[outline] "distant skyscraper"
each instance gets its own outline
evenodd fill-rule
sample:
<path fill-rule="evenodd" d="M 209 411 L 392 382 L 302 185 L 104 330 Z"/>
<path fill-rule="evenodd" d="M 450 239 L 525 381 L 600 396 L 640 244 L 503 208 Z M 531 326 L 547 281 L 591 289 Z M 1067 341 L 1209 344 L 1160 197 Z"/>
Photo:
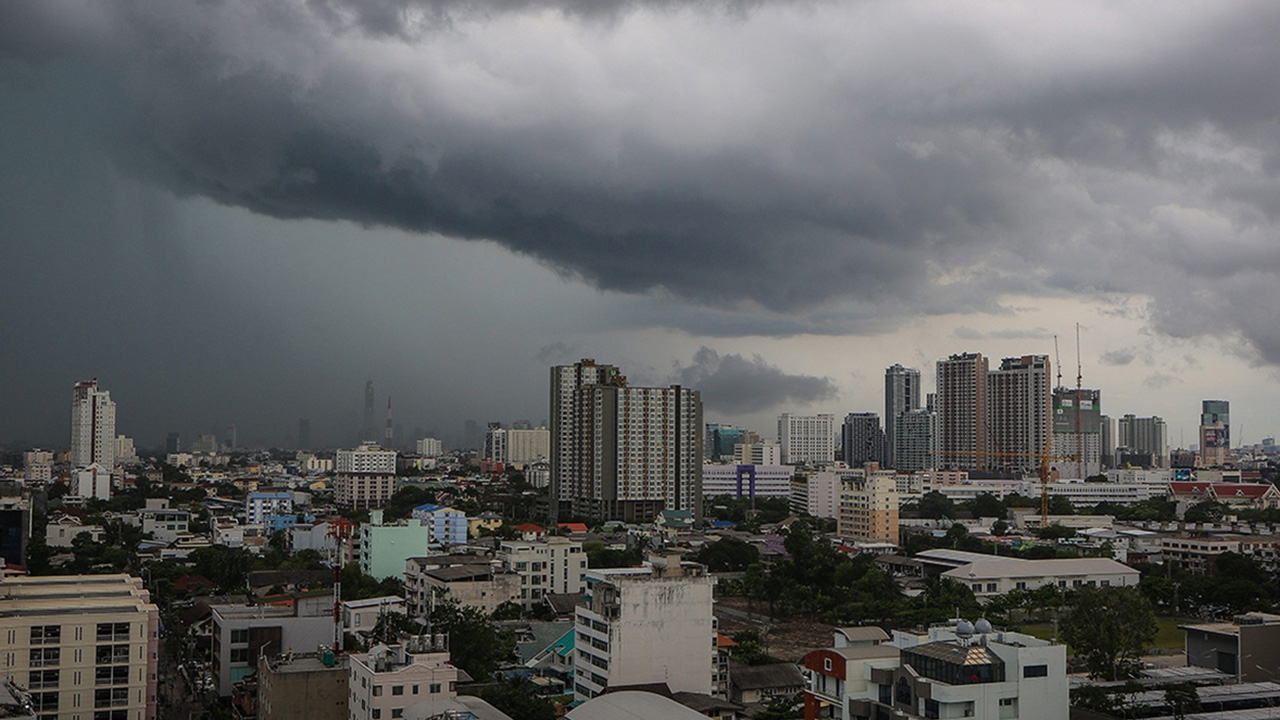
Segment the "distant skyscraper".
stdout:
<path fill-rule="evenodd" d="M 173 454 L 181 452 L 181 434 L 178 432 L 169 432 L 166 437 L 166 441 L 165 448 L 166 454 Z"/>
<path fill-rule="evenodd" d="M 1127 414 L 1118 420 L 1117 446 L 1116 455 L 1150 455 L 1152 465 L 1156 467 L 1167 467 L 1169 454 L 1165 422 L 1159 416 L 1137 417 L 1132 414 Z M 1118 456 L 1115 464 L 1120 465 L 1120 460 Z"/>
<path fill-rule="evenodd" d="M 308 418 L 298 418 L 298 448 L 304 450 L 310 449 L 310 436 L 311 432 L 310 421 Z"/>
<path fill-rule="evenodd" d="M 235 424 L 230 424 L 224 429 L 223 446 L 228 450 L 233 450 L 238 447 L 237 440 L 237 430 Z"/>
<path fill-rule="evenodd" d="M 937 417 L 936 413 L 923 409 L 917 409 L 900 414 L 897 429 L 900 439 L 896 448 L 895 467 L 899 472 L 916 472 L 932 469 L 936 457 Z"/>
<path fill-rule="evenodd" d="M 978 353 L 963 353 L 936 362 L 936 409 L 938 413 L 937 468 L 948 470 L 965 470 L 984 469 L 988 467 L 987 456 L 986 400 L 988 371 L 988 360 Z"/>
<path fill-rule="evenodd" d="M 1097 475 L 1102 472 L 1103 436 L 1103 417 L 1100 411 L 1100 391 L 1095 389 L 1080 389 L 1060 387 L 1053 390 L 1053 455 L 1059 458 L 1077 458 L 1053 460 L 1052 464 L 1064 479 L 1082 479 Z"/>
<path fill-rule="evenodd" d="M 735 449 L 738 444 L 748 444 L 758 442 L 759 438 L 757 434 L 749 430 L 731 425 L 712 423 L 708 423 L 704 452 L 709 459 L 717 461 L 732 459 L 735 454 Z"/>
<path fill-rule="evenodd" d="M 827 463 L 834 461 L 836 441 L 836 429 L 835 416 L 831 414 L 822 414 L 807 416 L 784 413 L 778 417 L 778 439 L 784 464 Z"/>
<path fill-rule="evenodd" d="M 880 424 L 880 418 L 876 413 L 861 412 L 847 414 L 841 429 L 842 456 L 845 463 L 854 468 L 861 468 L 865 463 L 872 462 L 879 464 L 884 463 L 887 449 L 885 434 Z"/>
<path fill-rule="evenodd" d="M 109 473 L 114 466 L 115 418 L 116 407 L 110 398 L 109 392 L 98 388 L 97 379 L 74 384 L 71 425 L 71 463 L 80 468 L 96 463 L 100 465 Z"/>
<path fill-rule="evenodd" d="M 375 393 L 373 381 L 371 379 L 366 382 L 364 401 L 364 421 L 361 433 L 361 440 L 368 442 L 376 442 L 377 436 L 374 418 L 375 398 Z"/>
<path fill-rule="evenodd" d="M 1100 418 L 1101 460 L 1105 468 L 1115 468 L 1116 437 L 1117 438 L 1115 423 L 1115 419 L 1103 414 Z"/>
<path fill-rule="evenodd" d="M 1201 465 L 1205 467 L 1223 466 L 1230 461 L 1230 440 L 1229 401 L 1221 400 L 1203 400 L 1200 424 L 1200 447 Z"/>
<path fill-rule="evenodd" d="M 508 461 L 508 442 L 507 431 L 497 422 L 490 422 L 486 433 L 482 455 L 484 459 L 504 463 Z"/>
<path fill-rule="evenodd" d="M 989 466 L 1008 472 L 1038 474 L 1041 463 L 1040 455 L 1052 450 L 1050 443 L 1050 406 L 1051 398 L 1050 363 L 1047 355 L 1027 355 L 1003 359 L 999 369 L 989 373 L 986 393 Z"/>
<path fill-rule="evenodd" d="M 921 405 L 921 374 L 919 370 L 895 364 L 885 370 L 885 395 L 884 426 L 888 447 L 888 452 L 884 464 L 892 468 L 896 459 L 897 417 L 903 413 L 918 409 Z"/>

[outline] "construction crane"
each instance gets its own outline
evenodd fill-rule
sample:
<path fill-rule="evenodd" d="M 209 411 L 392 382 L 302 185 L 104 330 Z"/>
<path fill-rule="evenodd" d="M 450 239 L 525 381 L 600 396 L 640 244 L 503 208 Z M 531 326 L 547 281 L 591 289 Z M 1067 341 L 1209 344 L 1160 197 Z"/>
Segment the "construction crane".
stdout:
<path fill-rule="evenodd" d="M 1076 326 L 1077 374 L 1077 379 L 1075 403 L 1075 432 L 1077 443 L 1076 461 L 1077 465 L 1077 478 L 1085 480 L 1084 467 L 1084 456 L 1082 418 L 1082 369 L 1080 347 L 1080 326 L 1077 321 Z"/>
<path fill-rule="evenodd" d="M 959 455 L 976 457 L 1017 458 L 1034 458 L 1039 460 L 1039 477 L 1041 489 L 1041 528 L 1048 525 L 1048 482 L 1051 471 L 1050 462 L 1057 460 L 1073 460 L 1076 456 L 1068 455 L 1055 455 L 1051 453 L 1052 434 L 1050 432 L 1042 451 L 1037 453 L 990 451 L 976 451 L 954 450 L 945 451 L 947 455 Z"/>

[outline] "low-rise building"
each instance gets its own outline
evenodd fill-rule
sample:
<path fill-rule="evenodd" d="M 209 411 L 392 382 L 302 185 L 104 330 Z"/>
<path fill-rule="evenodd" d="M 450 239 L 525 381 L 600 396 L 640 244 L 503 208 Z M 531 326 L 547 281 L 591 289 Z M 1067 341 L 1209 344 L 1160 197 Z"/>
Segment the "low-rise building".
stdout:
<path fill-rule="evenodd" d="M 348 656 L 335 654 L 331 649 L 323 649 L 317 652 L 287 652 L 283 654 L 261 655 L 258 659 L 258 709 L 257 720 L 348 720 L 349 675 Z"/>
<path fill-rule="evenodd" d="M 1215 669 L 1234 678 L 1239 682 L 1275 682 L 1276 667 L 1280 667 L 1280 615 L 1256 612 L 1238 616 L 1230 622 L 1191 624 L 1180 626 L 1185 632 L 1185 657 L 1188 666 Z"/>
<path fill-rule="evenodd" d="M 850 646 L 812 651 L 804 659 L 806 720 L 822 718 L 973 718 L 1036 720 L 1067 720 L 1069 709 L 1065 647 L 1024 634 L 996 631 L 983 619 L 974 624 L 962 620 L 958 624 L 931 628 L 922 634 L 894 631 L 892 644 Z"/>
<path fill-rule="evenodd" d="M 1117 561 L 1105 558 L 1070 558 L 1030 560 L 943 549 L 934 549 L 918 553 L 916 558 L 923 563 L 926 575 L 942 575 L 967 585 L 979 599 L 1007 593 L 1014 590 L 1033 590 L 1044 585 L 1053 585 L 1063 589 L 1070 589 L 1085 586 L 1136 586 L 1141 578 L 1138 571 Z"/>
<path fill-rule="evenodd" d="M 476 607 L 490 614 L 506 602 L 521 602 L 520 594 L 522 575 L 487 562 L 462 562 L 443 565 L 432 563 L 433 558 L 411 558 L 407 561 L 406 578 L 406 593 L 412 597 L 411 616 L 422 617 L 429 614 L 439 594 L 455 599 L 463 606 Z"/>
<path fill-rule="evenodd" d="M 432 544 L 430 527 L 417 518 L 412 518 L 392 524 L 383 524 L 382 510 L 373 510 L 369 522 L 359 526 L 359 559 L 363 573 L 380 580 L 389 577 L 402 576 L 407 558 L 427 555 Z"/>
<path fill-rule="evenodd" d="M 439 545 L 461 545 L 466 543 L 468 534 L 468 518 L 464 512 L 448 507 L 435 504 L 424 504 L 414 508 L 411 513 L 411 518 L 419 520 L 429 531 L 429 541 Z"/>
<path fill-rule="evenodd" d="M 853 540 L 869 540 L 896 544 L 898 540 L 898 528 L 899 502 L 895 472 L 891 470 L 880 470 L 878 464 L 872 462 L 859 469 L 842 472 L 837 524 L 839 537 Z"/>
<path fill-rule="evenodd" d="M 348 717 L 352 720 L 388 720 L 399 718 L 410 720 L 445 717 L 452 711 L 455 717 L 479 717 L 510 720 L 507 716 L 478 698 L 457 696 L 456 688 L 461 672 L 451 663 L 445 636 L 423 636 L 406 638 L 396 644 L 377 644 L 367 653 L 351 654 L 348 678 Z"/>
<path fill-rule="evenodd" d="M 737 499 L 761 497 L 789 498 L 791 493 L 791 481 L 795 471 L 794 467 L 775 464 L 771 465 L 739 464 L 704 464 L 703 469 L 703 496 L 709 498 L 727 495 Z"/>
<path fill-rule="evenodd" d="M 504 569 L 517 574 L 520 578 L 519 602 L 526 608 L 534 608 L 547 594 L 580 594 L 586 588 L 587 558 L 580 541 L 558 536 L 551 536 L 535 541 L 509 541 L 501 543 L 498 553 Z"/>
<path fill-rule="evenodd" d="M 64 548 L 72 546 L 72 540 L 82 533 L 87 533 L 90 540 L 96 543 L 102 541 L 105 530 L 101 526 L 93 525 L 84 525 L 82 520 L 75 515 L 63 514 L 49 521 L 46 526 L 46 536 L 45 541 L 47 546 Z"/>
<path fill-rule="evenodd" d="M 373 629 L 383 614 L 394 613 L 402 615 L 407 615 L 405 599 L 395 596 L 384 596 L 382 597 L 340 601 L 340 615 L 344 632 L 352 634 L 367 633 Z"/>
<path fill-rule="evenodd" d="M 147 498 L 146 507 L 137 511 L 143 533 L 151 533 L 156 540 L 167 543 L 172 543 L 179 537 L 189 534 L 190 512 L 186 511 L 171 509 L 168 498 Z"/>
<path fill-rule="evenodd" d="M 335 639 L 335 622 L 331 611 L 332 601 L 322 604 L 296 603 L 291 607 L 272 605 L 219 604 L 211 605 L 212 635 L 211 639 L 212 669 L 218 694 L 223 697 L 230 697 L 234 683 L 255 671 L 260 655 L 275 655 L 291 649 L 301 651 L 317 650 L 322 646 L 333 646 Z"/>

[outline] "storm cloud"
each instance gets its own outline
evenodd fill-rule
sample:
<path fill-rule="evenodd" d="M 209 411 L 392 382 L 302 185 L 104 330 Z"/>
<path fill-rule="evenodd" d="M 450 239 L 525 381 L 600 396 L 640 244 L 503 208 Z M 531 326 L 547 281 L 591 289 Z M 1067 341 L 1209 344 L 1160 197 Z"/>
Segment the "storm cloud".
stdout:
<path fill-rule="evenodd" d="M 838 390 L 833 380 L 829 378 L 787 373 L 758 356 L 748 358 L 732 353 L 722 355 L 707 347 L 702 347 L 695 354 L 690 365 L 675 368 L 671 382 L 700 390 L 705 410 L 724 413 L 754 413 L 786 406 L 805 406 L 837 397 Z"/>
<path fill-rule="evenodd" d="M 45 118 L 74 146 L 50 178 L 48 217 L 79 205 L 53 185 L 89 170 L 105 184 L 137 185 L 150 202 L 206 200 L 269 218 L 331 222 L 497 244 L 540 263 L 566 281 L 653 300 L 629 322 L 718 336 L 879 333 L 917 315 L 1006 312 L 1009 296 L 1144 297 L 1148 329 L 1171 338 L 1223 337 L 1259 364 L 1280 364 L 1280 330 L 1269 309 L 1280 303 L 1280 98 L 1279 5 L 1265 2 L 1190 4 L 1083 2 L 1040 4 L 909 2 L 589 2 L 585 0 L 291 0 L 259 3 L 114 0 L 11 0 L 0 5 L 0 103 L 23 111 L 0 115 L 12 152 L 55 144 Z M 44 259 L 118 235 L 80 227 L 54 240 L 44 230 L 5 233 L 5 255 Z M 709 399 L 728 381 L 786 374 L 761 361 L 725 354 L 704 378 Z M 163 266 L 173 258 L 172 231 L 147 232 L 130 239 L 137 253 Z M 978 331 L 965 327 L 956 337 L 1045 339 L 1049 330 Z M 534 346 L 562 355 L 578 341 L 540 337 Z M 166 350 L 173 363 L 200 343 L 185 337 Z M 822 396 L 822 385 L 768 401 Z M 31 305 L 29 323 L 57 323 Z M 156 284 L 161 302 L 183 289 Z"/>

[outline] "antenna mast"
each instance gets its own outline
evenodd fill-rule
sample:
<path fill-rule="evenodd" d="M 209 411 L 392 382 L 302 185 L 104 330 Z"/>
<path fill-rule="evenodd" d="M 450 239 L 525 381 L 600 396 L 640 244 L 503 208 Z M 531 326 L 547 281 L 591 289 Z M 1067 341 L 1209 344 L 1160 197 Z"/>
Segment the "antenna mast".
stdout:
<path fill-rule="evenodd" d="M 1076 404 L 1075 410 L 1076 414 L 1077 454 L 1078 475 L 1081 480 L 1085 480 L 1084 471 L 1084 442 L 1081 405 L 1082 397 L 1082 368 L 1080 346 L 1080 324 L 1076 322 L 1077 373 Z"/>

